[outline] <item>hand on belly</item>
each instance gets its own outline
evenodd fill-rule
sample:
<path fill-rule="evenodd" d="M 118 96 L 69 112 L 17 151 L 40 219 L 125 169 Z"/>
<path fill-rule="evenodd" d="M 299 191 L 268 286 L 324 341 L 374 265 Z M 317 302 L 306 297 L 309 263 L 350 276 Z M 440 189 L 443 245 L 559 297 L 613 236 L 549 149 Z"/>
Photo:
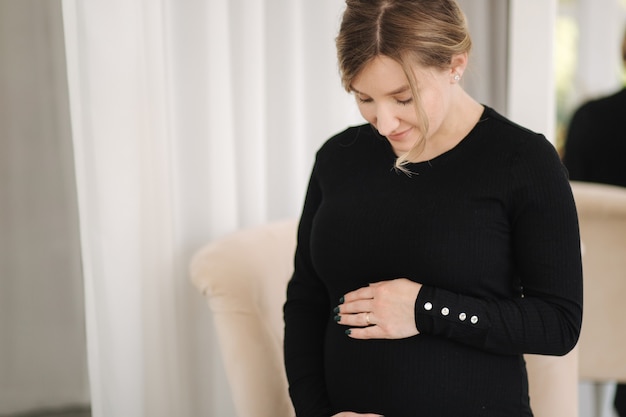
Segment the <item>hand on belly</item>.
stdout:
<path fill-rule="evenodd" d="M 404 278 L 400 278 L 392 280 L 377 282 L 348 293 L 340 300 L 340 304 L 334 309 L 336 322 L 340 325 L 349 326 L 345 333 L 350 337 L 357 339 L 399 339 L 413 336 L 419 333 L 416 326 L 414 308 L 416 299 L 422 285 Z"/>

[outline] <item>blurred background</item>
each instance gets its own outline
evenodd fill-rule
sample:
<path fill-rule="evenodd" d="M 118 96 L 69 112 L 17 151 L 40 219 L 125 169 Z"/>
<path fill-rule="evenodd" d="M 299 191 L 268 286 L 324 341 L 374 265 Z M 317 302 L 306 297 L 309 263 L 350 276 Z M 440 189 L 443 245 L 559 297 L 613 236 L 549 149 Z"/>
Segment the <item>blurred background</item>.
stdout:
<path fill-rule="evenodd" d="M 235 416 L 205 300 L 190 286 L 187 269 L 191 254 L 204 243 L 239 228 L 298 216 L 315 151 L 331 134 L 362 121 L 351 98 L 341 88 L 335 62 L 334 40 L 344 2 L 333 0 L 107 0 L 0 0 L 0 416 Z M 626 21 L 626 0 L 465 0 L 460 2 L 468 17 L 475 47 L 464 85 L 478 99 L 531 129 L 543 132 L 560 150 L 571 112 L 585 100 L 619 89 L 625 80 L 619 52 Z M 580 384 L 581 417 L 590 416 L 595 396 L 585 382 Z M 611 384 L 604 391 L 605 417 L 610 417 Z"/>

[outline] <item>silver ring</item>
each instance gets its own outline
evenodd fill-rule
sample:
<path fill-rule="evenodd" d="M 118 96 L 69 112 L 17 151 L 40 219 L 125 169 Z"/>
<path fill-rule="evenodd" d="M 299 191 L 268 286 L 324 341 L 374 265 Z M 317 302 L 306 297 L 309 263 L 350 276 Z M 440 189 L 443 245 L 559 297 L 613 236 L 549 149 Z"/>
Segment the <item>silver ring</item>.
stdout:
<path fill-rule="evenodd" d="M 370 321 L 370 313 L 368 313 L 370 312 L 366 313 L 365 318 L 367 325 L 371 325 L 372 323 Z"/>

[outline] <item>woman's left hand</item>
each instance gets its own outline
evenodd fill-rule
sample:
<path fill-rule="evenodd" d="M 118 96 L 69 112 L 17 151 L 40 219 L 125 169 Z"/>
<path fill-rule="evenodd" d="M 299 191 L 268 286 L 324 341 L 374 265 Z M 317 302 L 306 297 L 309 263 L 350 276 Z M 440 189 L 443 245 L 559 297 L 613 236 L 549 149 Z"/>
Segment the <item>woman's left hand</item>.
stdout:
<path fill-rule="evenodd" d="M 413 336 L 419 333 L 416 326 L 414 308 L 417 297 L 422 285 L 404 278 L 399 278 L 393 280 L 377 282 L 348 293 L 344 297 L 344 302 L 338 306 L 335 311 L 337 315 L 335 319 L 339 325 L 351 326 L 347 333 L 350 337 L 358 339 L 398 339 Z"/>

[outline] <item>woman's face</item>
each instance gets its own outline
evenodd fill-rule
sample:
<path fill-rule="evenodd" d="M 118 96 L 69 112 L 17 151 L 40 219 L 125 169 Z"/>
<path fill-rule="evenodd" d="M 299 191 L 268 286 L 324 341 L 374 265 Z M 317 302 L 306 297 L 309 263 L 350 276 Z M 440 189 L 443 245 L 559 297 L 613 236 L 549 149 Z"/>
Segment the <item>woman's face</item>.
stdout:
<path fill-rule="evenodd" d="M 365 67 L 355 78 L 351 86 L 356 98 L 360 112 L 365 119 L 377 129 L 379 133 L 388 139 L 397 156 L 409 151 L 422 135 L 424 128 L 416 113 L 415 103 L 408 81 L 400 64 L 387 56 L 378 56 L 368 63 Z M 441 70 L 412 65 L 422 106 L 428 119 L 428 138 L 436 136 L 446 119 L 450 104 L 454 73 L 450 70 Z"/>

